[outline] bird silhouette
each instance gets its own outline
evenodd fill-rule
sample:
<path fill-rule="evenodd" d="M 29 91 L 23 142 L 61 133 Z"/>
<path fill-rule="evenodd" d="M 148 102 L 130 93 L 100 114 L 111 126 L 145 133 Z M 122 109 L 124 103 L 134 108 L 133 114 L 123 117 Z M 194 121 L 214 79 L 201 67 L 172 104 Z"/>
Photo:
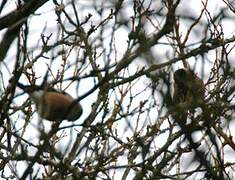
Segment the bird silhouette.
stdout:
<path fill-rule="evenodd" d="M 172 117 L 175 118 L 177 122 L 185 124 L 187 119 L 187 111 L 188 109 L 192 109 L 199 106 L 200 104 L 204 102 L 205 87 L 204 83 L 194 72 L 189 69 L 183 68 L 179 69 L 174 72 L 174 85 L 173 104 L 176 108 L 177 106 L 175 116 Z"/>

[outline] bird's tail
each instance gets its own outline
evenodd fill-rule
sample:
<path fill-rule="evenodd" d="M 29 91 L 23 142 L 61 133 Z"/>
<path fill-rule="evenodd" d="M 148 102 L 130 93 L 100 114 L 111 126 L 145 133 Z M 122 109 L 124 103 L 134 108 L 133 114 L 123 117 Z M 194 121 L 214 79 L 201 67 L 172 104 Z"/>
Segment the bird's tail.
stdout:
<path fill-rule="evenodd" d="M 19 82 L 18 81 L 16 85 L 18 85 L 16 86 L 23 90 L 25 90 L 28 86 L 25 85 Z"/>
<path fill-rule="evenodd" d="M 24 91 L 25 92 L 29 93 L 34 91 L 35 90 L 40 89 L 39 86 L 25 85 L 19 82 L 17 82 L 16 85 L 18 87 Z"/>

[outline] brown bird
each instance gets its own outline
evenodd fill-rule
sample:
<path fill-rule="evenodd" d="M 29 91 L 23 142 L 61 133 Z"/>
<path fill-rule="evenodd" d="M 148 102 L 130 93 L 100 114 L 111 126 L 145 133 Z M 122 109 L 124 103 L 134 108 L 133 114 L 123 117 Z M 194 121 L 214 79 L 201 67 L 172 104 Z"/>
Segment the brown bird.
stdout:
<path fill-rule="evenodd" d="M 181 68 L 183 69 L 179 69 L 174 72 L 174 87 L 173 104 L 179 107 L 179 111 L 178 115 L 173 118 L 175 118 L 179 119 L 176 121 L 179 121 L 185 124 L 187 118 L 187 114 L 184 107 L 188 107 L 188 106 L 193 108 L 197 107 L 201 104 L 200 103 L 204 102 L 205 87 L 204 83 L 194 72 L 189 69 Z M 179 105 L 183 105 L 182 107 Z"/>
<path fill-rule="evenodd" d="M 61 121 L 66 119 L 69 121 L 74 121 L 78 119 L 81 115 L 83 111 L 81 106 L 79 102 L 78 102 L 68 94 L 64 92 L 59 92 L 57 91 L 53 88 L 44 88 L 41 86 L 30 85 L 28 86 L 18 83 L 17 86 L 23 90 L 24 90 L 24 92 L 28 93 L 33 102 L 35 103 L 37 111 L 41 118 L 46 119 L 50 121 Z"/>

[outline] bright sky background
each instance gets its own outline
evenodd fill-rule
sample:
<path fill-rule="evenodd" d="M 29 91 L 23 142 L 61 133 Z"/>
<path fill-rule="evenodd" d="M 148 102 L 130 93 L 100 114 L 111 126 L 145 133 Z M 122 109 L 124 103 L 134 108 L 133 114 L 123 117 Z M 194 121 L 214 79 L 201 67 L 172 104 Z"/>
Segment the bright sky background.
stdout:
<path fill-rule="evenodd" d="M 33 53 L 33 57 L 38 54 L 38 40 L 43 28 L 46 27 L 45 36 L 53 32 L 51 42 L 56 39 L 57 33 L 53 31 L 57 28 L 56 16 L 54 12 L 54 7 L 51 0 L 36 12 L 40 15 L 30 18 L 29 28 L 30 32 L 30 38 L 29 42 L 31 46 L 36 48 Z M 179 14 L 190 14 L 198 16 L 202 8 L 202 4 L 201 1 L 189 0 L 183 0 L 180 4 L 178 11 Z M 127 45 L 128 34 L 129 32 L 124 28 L 116 31 L 116 45 L 118 52 L 118 59 L 121 58 Z M 30 130 L 27 130 L 24 136 L 27 139 L 31 142 L 37 142 L 38 132 L 37 126 L 38 122 L 37 114 L 35 113 L 30 123 Z M 0 64 L 0 67 L 4 74 L 9 74 L 13 70 L 16 50 L 13 44 L 4 62 L 8 65 L 9 71 L 7 69 L 4 64 Z M 84 108 L 84 112 L 78 123 L 79 125 L 87 116 L 91 109 L 91 105 L 96 98 L 97 92 L 95 92 L 80 102 Z M 222 25 L 225 38 L 229 38 L 235 34 L 235 22 L 233 18 L 232 20 L 224 22 Z M 47 66 L 48 60 L 40 58 L 33 68 L 38 76 L 44 76 Z M 161 48 L 159 47 L 163 45 L 157 45 L 153 48 L 157 49 L 152 53 L 159 58 L 159 62 L 163 62 L 168 60 L 165 55 L 169 50 L 164 46 Z M 220 2 L 223 0 L 209 0 L 208 5 L 208 9 L 212 15 L 218 11 L 222 7 L 226 5 Z M 83 94 L 93 86 L 93 79 L 85 79 L 81 84 L 79 88 L 79 95 Z M 93 13 L 92 23 L 96 24 L 100 19 L 95 16 L 95 11 L 89 8 L 85 9 L 83 8 L 79 13 L 80 18 L 83 20 L 88 13 Z M 143 76 L 138 83 L 133 89 L 134 93 L 143 90 L 148 82 Z M 130 73 L 135 73 L 140 66 L 146 66 L 139 57 L 138 60 L 134 62 L 134 66 L 130 66 Z M 147 91 L 146 93 L 141 93 L 133 106 L 138 106 L 139 101 L 147 99 L 151 92 Z M 68 130 L 68 136 L 63 139 L 57 146 L 61 149 L 69 142 L 71 142 L 71 137 Z M 8 2 L 7 8 L 5 8 L 1 16 L 16 8 L 13 0 Z M 229 147 L 225 155 L 231 160 L 235 161 L 234 153 Z M 77 97 L 74 85 L 72 86 L 66 91 L 74 97 Z M 15 100 L 15 103 L 19 103 L 19 105 L 26 100 L 28 96 L 26 95 L 20 97 Z M 60 60 L 56 60 L 52 67 L 55 72 L 60 68 Z M 160 146 L 166 142 L 160 140 L 166 138 L 162 135 L 157 138 L 157 146 Z M 23 114 L 20 114 L 16 123 L 20 128 L 21 122 L 24 118 Z M 181 24 L 180 27 L 183 35 L 189 25 Z M 42 121 L 46 129 L 50 128 L 51 123 L 47 121 Z M 209 52 L 208 57 L 213 60 L 215 59 L 215 52 Z M 196 36 L 191 36 L 191 42 L 201 41 Z M 129 136 L 132 136 L 132 131 L 126 131 L 123 139 Z M 88 4 L 93 1 L 81 0 L 78 4 Z M 25 163 L 23 162 L 18 163 L 19 169 L 25 167 Z M 182 67 L 181 61 L 173 66 L 176 68 Z M 126 15 L 132 16 L 131 11 L 126 8 Z M 149 34 L 153 33 L 156 29 L 148 28 Z M 207 63 L 208 67 L 206 73 L 207 75 L 211 67 L 211 64 Z M 149 116 L 156 116 L 156 112 L 151 111 Z M 113 106 L 114 97 L 113 95 L 110 102 L 111 106 Z M 189 60 L 190 65 L 194 65 L 194 60 Z M 200 77 L 200 66 L 196 70 Z M 231 126 L 235 128 L 235 121 L 231 122 Z M 4 75 L 4 81 L 6 85 L 8 80 Z M 120 135 L 126 129 L 120 128 Z M 186 161 L 182 161 L 182 166 L 187 165 Z M 107 39 L 107 50 L 109 47 L 109 39 Z M 5 32 L 1 30 L 0 35 L 0 40 L 2 34 Z M 127 124 L 119 125 L 121 127 L 126 127 Z M 73 55 L 70 56 L 71 62 L 74 58 Z M 135 121 L 132 120 L 133 127 L 135 127 Z M 118 178 L 118 174 L 123 175 L 121 171 L 116 174 Z M 32 154 L 36 150 L 32 147 Z M 234 52 L 229 55 L 234 57 Z M 64 126 L 69 123 L 63 122 Z M 235 136 L 235 132 L 232 132 L 233 137 Z M 206 21 L 205 15 L 202 19 Z M 68 72 L 67 76 L 72 76 Z M 76 133 L 73 129 L 72 134 Z M 125 163 L 122 158 L 120 161 Z M 51 56 L 49 52 L 47 56 Z M 24 81 L 22 77 L 20 81 Z M 21 92 L 19 89 L 17 92 Z M 134 120 L 137 117 L 133 117 Z M 186 160 L 189 157 L 185 157 Z M 125 108 L 125 103 L 123 105 Z M 40 81 L 38 81 L 39 85 Z M 127 100 L 126 104 L 128 104 Z"/>

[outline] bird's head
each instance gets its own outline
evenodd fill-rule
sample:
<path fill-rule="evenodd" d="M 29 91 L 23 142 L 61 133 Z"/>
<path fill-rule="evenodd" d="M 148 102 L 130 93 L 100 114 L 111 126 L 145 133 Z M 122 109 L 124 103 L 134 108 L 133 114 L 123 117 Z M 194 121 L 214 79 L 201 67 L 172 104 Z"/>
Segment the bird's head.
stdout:
<path fill-rule="evenodd" d="M 189 74 L 187 69 L 181 68 L 183 69 L 179 69 L 174 72 L 174 81 L 178 84 L 182 84 L 186 81 L 188 80 L 188 74 Z"/>

